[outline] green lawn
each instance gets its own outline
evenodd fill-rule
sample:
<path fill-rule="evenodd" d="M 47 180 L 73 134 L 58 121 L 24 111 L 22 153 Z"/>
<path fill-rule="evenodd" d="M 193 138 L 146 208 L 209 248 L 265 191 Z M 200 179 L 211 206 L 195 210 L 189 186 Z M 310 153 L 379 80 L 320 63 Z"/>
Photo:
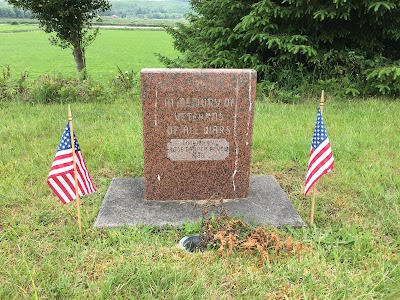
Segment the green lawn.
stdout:
<path fill-rule="evenodd" d="M 39 25 L 25 24 L 14 25 L 6 24 L 0 24 L 0 33 L 11 33 L 29 31 L 38 31 L 40 30 L 38 26 Z"/>
<path fill-rule="evenodd" d="M 347 100 L 330 97 L 331 91 L 327 91 L 324 117 L 335 158 L 335 169 L 317 183 L 315 227 L 298 229 L 288 228 L 278 229 L 285 235 L 292 234 L 294 241 L 304 243 L 305 250 L 298 256 L 287 257 L 283 255 L 270 263 L 260 264 L 259 254 L 236 253 L 221 256 L 215 251 L 189 254 L 175 247 L 182 235 L 195 232 L 196 226 L 188 225 L 178 229 L 157 230 L 149 227 L 135 227 L 101 231 L 92 228 L 102 201 L 113 177 L 143 177 L 143 158 L 141 108 L 139 96 L 118 96 L 106 102 L 73 103 L 74 126 L 82 151 L 98 192 L 84 197 L 82 207 L 83 234 L 78 234 L 75 203 L 63 206 L 46 185 L 46 179 L 66 121 L 67 105 L 55 104 L 46 105 L 0 100 L 0 299 L 214 299 L 400 299 L 400 212 L 400 100 L 387 101 L 380 99 L 357 99 Z M 255 113 L 251 169 L 253 174 L 274 174 L 304 220 L 309 221 L 310 199 L 301 196 L 318 101 L 306 99 L 298 104 L 288 105 L 259 100 L 255 106 Z M 117 75 L 117 65 L 123 70 L 139 70 L 145 67 L 161 67 L 153 53 L 158 52 L 171 56 L 177 55 L 171 44 L 171 39 L 164 31 L 102 30 L 101 34 L 87 50 L 88 76 L 105 84 Z M 0 25 L 0 66 L 10 65 L 15 79 L 26 69 L 34 80 L 44 74 L 68 76 L 76 76 L 72 52 L 49 45 L 46 34 L 40 31 L 5 33 L 8 25 Z"/>
<path fill-rule="evenodd" d="M 177 241 L 194 227 L 188 226 L 179 230 L 170 229 L 158 231 L 148 227 L 135 227 L 101 231 L 93 229 L 93 224 L 106 191 L 113 177 L 143 176 L 143 154 L 141 131 L 141 108 L 139 99 L 117 100 L 112 103 L 73 104 L 74 126 L 82 151 L 98 192 L 84 197 L 82 206 L 83 234 L 78 234 L 75 203 L 62 205 L 46 185 L 46 178 L 66 121 L 66 105 L 30 105 L 11 102 L 0 106 L 0 255 L 0 299 L 108 299 L 112 298 L 153 299 L 398 299 L 400 295 L 399 219 L 400 185 L 400 101 L 390 102 L 376 99 L 348 101 L 328 98 L 323 114 L 335 157 L 335 170 L 318 181 L 315 228 L 280 229 L 292 235 L 294 240 L 306 246 L 300 256 L 285 257 L 260 265 L 258 255 L 243 253 L 221 256 L 215 251 L 191 254 L 186 253 L 176 247 Z M 305 175 L 309 149 L 316 115 L 317 100 L 294 105 L 260 102 L 256 102 L 253 141 L 252 174 L 274 174 L 305 221 L 309 220 L 310 198 L 302 197 L 302 186 Z"/>
<path fill-rule="evenodd" d="M 172 57 L 178 55 L 171 45 L 172 39 L 165 31 L 157 30 L 111 30 L 101 29 L 98 38 L 87 48 L 86 55 L 87 69 L 90 78 L 99 81 L 107 81 L 115 77 L 118 72 L 117 65 L 123 70 L 133 70 L 137 72 L 146 67 L 162 67 L 154 53 L 160 53 Z M 49 35 L 40 30 L 27 32 L 24 30 L 32 30 L 38 27 L 30 25 L 0 25 L 0 68 L 3 69 L 6 65 L 10 66 L 13 76 L 17 77 L 25 70 L 29 71 L 29 77 L 34 79 L 44 74 L 55 76 L 76 76 L 75 64 L 71 49 L 64 49 L 51 45 L 48 40 Z M 17 31 L 10 34 L 10 30 Z"/>

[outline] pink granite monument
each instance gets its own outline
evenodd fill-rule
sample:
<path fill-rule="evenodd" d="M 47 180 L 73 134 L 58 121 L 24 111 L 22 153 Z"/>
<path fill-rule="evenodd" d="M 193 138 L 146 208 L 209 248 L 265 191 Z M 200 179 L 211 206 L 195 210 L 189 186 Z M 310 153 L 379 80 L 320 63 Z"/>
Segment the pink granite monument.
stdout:
<path fill-rule="evenodd" d="M 143 69 L 141 73 L 143 121 L 145 196 L 147 200 L 204 200 L 217 197 L 228 199 L 244 198 L 248 197 L 254 104 L 257 76 L 255 70 L 231 69 Z"/>

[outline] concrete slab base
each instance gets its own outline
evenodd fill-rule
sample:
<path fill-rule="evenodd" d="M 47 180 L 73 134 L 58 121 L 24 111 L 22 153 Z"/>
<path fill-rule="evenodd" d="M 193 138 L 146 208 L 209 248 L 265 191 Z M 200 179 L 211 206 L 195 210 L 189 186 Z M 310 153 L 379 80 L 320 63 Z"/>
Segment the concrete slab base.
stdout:
<path fill-rule="evenodd" d="M 217 207 L 207 207 L 207 201 L 163 201 L 145 200 L 145 186 L 143 178 L 119 178 L 113 180 L 106 194 L 94 225 L 95 228 L 108 228 L 124 226 L 143 225 L 163 226 L 167 225 L 178 226 L 184 223 L 196 222 L 201 219 L 204 208 L 207 208 L 211 213 L 217 211 Z M 229 216 L 243 217 L 244 221 L 256 224 L 279 226 L 283 226 L 288 225 L 296 227 L 306 226 L 305 224 L 281 187 L 274 177 L 270 175 L 264 176 L 251 176 L 250 180 L 249 197 L 244 199 L 225 200 L 223 205 Z"/>

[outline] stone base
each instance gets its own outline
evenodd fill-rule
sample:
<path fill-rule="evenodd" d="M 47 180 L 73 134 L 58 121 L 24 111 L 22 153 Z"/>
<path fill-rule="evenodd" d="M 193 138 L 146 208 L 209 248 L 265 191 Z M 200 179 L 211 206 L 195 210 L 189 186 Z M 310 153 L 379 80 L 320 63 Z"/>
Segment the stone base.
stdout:
<path fill-rule="evenodd" d="M 206 206 L 206 201 L 165 201 L 145 200 L 145 187 L 143 178 L 121 178 L 113 180 L 106 194 L 94 225 L 95 228 L 106 228 L 117 227 L 127 225 L 145 225 L 162 226 L 169 225 L 178 226 L 184 223 L 197 222 L 202 216 L 202 212 Z M 250 176 L 250 182 L 249 197 L 244 199 L 225 200 L 223 205 L 229 216 L 242 217 L 245 222 L 268 225 L 279 226 L 287 225 L 297 227 L 305 226 L 305 224 L 274 177 L 270 175 L 265 176 Z M 217 207 L 210 207 L 210 212 L 217 212 Z"/>

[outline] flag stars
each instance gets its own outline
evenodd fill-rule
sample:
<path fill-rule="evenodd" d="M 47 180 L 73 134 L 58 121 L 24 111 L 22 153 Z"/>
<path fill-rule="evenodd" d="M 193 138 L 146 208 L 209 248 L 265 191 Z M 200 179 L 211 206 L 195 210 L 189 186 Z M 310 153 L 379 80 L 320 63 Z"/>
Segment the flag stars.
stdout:
<path fill-rule="evenodd" d="M 318 113 L 312 141 L 312 147 L 315 149 L 323 142 L 327 139 L 327 134 L 323 120 L 322 115 L 320 110 L 318 110 Z"/>
<path fill-rule="evenodd" d="M 69 128 L 69 127 L 68 123 L 63 133 L 60 143 L 58 147 L 58 151 L 65 150 L 71 150 L 72 148 L 71 140 L 71 136 Z M 75 135 L 74 137 L 74 144 L 75 150 L 76 152 L 80 151 L 80 147 L 77 141 Z"/>

